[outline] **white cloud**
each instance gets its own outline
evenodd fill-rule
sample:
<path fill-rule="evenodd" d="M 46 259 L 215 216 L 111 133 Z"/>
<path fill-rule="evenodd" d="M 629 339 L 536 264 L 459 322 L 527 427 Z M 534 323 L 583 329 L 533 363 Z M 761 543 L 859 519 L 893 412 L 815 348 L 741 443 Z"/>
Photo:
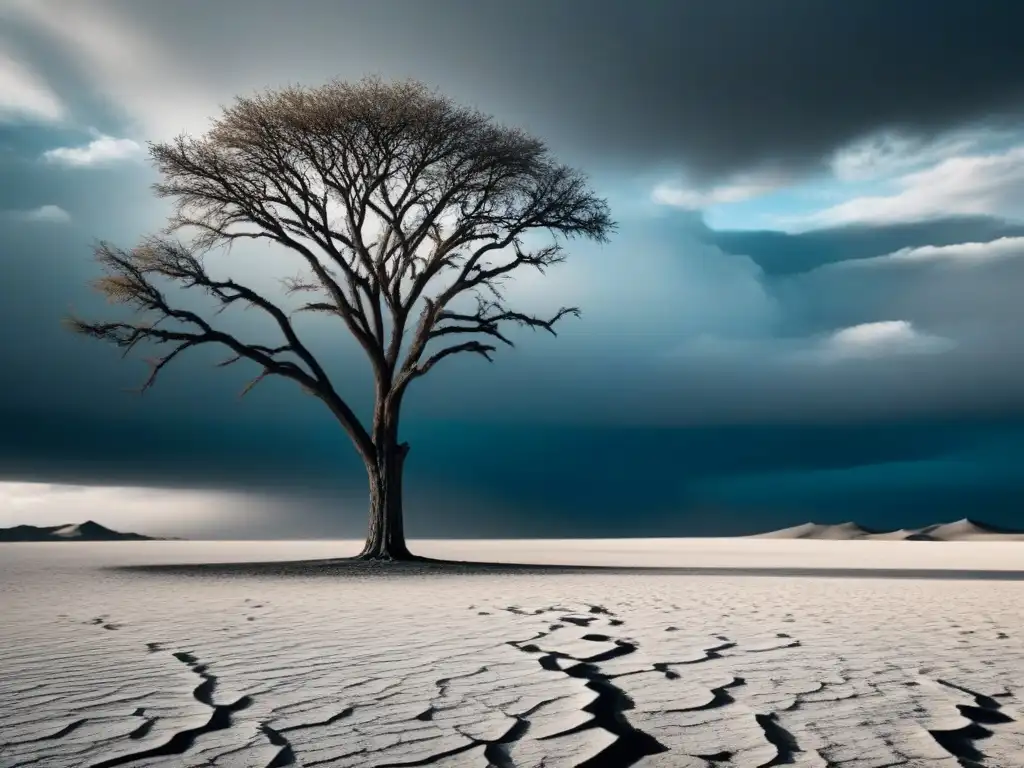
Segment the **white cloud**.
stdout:
<path fill-rule="evenodd" d="M 931 354 L 946 351 L 952 348 L 953 342 L 944 338 L 920 332 L 909 322 L 904 320 L 865 323 L 841 329 L 825 337 L 811 355 L 826 361 L 837 361 L 855 359 L 865 359 L 912 354 Z"/>
<path fill-rule="evenodd" d="M 953 349 L 956 344 L 950 339 L 918 331 L 910 321 L 895 320 L 864 323 L 843 328 L 824 335 L 807 337 L 730 337 L 713 334 L 700 334 L 688 339 L 668 353 L 668 357 L 686 357 L 723 363 L 731 361 L 749 363 L 755 360 L 762 370 L 767 371 L 780 364 L 784 366 L 870 360 L 902 356 L 940 353 Z"/>
<path fill-rule="evenodd" d="M 56 205 L 44 205 L 34 209 L 19 211 L 9 211 L 8 215 L 17 220 L 26 222 L 43 223 L 67 223 L 71 221 L 71 217 L 69 213 L 62 208 Z"/>
<path fill-rule="evenodd" d="M 925 263 L 929 262 L 968 266 L 1024 256 L 1024 237 L 1003 237 L 992 241 L 956 244 L 941 246 L 925 246 L 902 249 L 885 255 L 863 259 L 851 260 L 828 265 L 833 268 L 848 269 L 868 268 L 892 264 L 915 263 Z"/>
<path fill-rule="evenodd" d="M 43 159 L 49 162 L 75 167 L 85 167 L 101 165 L 140 158 L 143 154 L 143 147 L 138 143 L 128 138 L 116 138 L 104 135 L 100 135 L 86 145 L 77 147 L 62 147 L 49 150 L 43 153 Z"/>
<path fill-rule="evenodd" d="M 779 222 L 788 228 L 798 230 L 848 225 L 881 225 L 920 221 L 957 215 L 988 215 L 1012 218 L 1019 217 L 1024 207 L 1024 145 L 1003 152 L 948 158 L 927 169 L 906 174 L 894 180 L 892 194 L 858 197 L 808 215 L 788 218 Z"/>
<path fill-rule="evenodd" d="M 1005 238 L 987 243 L 972 243 L 904 249 L 882 256 L 834 263 L 776 282 L 775 287 L 781 301 L 791 312 L 795 327 L 829 331 L 860 323 L 867 319 L 901 319 L 910 322 L 912 331 L 937 335 L 952 341 L 931 344 L 936 349 L 956 343 L 946 362 L 919 361 L 913 365 L 938 365 L 943 371 L 942 375 L 963 380 L 973 372 L 954 361 L 984 359 L 976 375 L 1003 375 L 1003 371 L 1023 372 L 1019 329 L 1024 311 L 1018 288 L 1024 272 L 1024 238 Z M 889 330 L 895 342 L 909 330 L 894 326 Z M 822 344 L 835 358 L 837 350 Z"/>
<path fill-rule="evenodd" d="M 675 184 L 665 183 L 657 185 L 651 193 L 651 199 L 654 203 L 690 210 L 696 210 L 715 205 L 742 202 L 774 191 L 785 185 L 789 180 L 778 174 L 762 172 L 735 176 L 727 183 L 704 190 L 688 188 Z"/>
<path fill-rule="evenodd" d="M 988 134 L 960 132 L 931 141 L 925 141 L 891 131 L 883 131 L 869 136 L 840 149 L 832 156 L 831 167 L 836 178 L 845 182 L 854 182 L 885 178 L 935 164 L 949 158 L 965 154 L 978 146 L 983 139 L 991 138 Z"/>
<path fill-rule="evenodd" d="M 53 122 L 61 120 L 65 114 L 64 106 L 45 81 L 20 62 L 0 50 L 0 122 L 22 119 L 31 119 Z"/>
<path fill-rule="evenodd" d="M 181 131 L 204 131 L 224 94 L 210 94 L 202 78 L 191 71 L 189 61 L 173 55 L 168 47 L 129 18 L 123 8 L 115 10 L 108 3 L 71 3 L 58 0 L 6 0 L 0 3 L 0 16 L 9 15 L 48 38 L 68 56 L 95 89 L 125 111 L 147 137 L 159 140 L 169 139 Z"/>

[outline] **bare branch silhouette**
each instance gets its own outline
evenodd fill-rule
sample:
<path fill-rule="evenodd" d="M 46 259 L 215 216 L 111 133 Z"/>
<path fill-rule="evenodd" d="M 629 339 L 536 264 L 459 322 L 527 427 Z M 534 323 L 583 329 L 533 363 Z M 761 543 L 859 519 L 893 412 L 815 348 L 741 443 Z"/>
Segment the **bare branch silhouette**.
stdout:
<path fill-rule="evenodd" d="M 365 557 L 407 557 L 401 511 L 401 471 L 408 446 L 397 437 L 401 404 L 409 384 L 449 356 L 470 352 L 491 360 L 498 344 L 513 345 L 504 328 L 516 325 L 555 333 L 555 323 L 580 311 L 570 306 L 543 318 L 507 306 L 505 281 L 520 269 L 544 270 L 565 261 L 564 242 L 577 236 L 604 242 L 614 229 L 606 202 L 592 194 L 583 175 L 553 159 L 542 141 L 462 106 L 414 81 L 389 84 L 374 77 L 355 83 L 336 81 L 317 88 L 292 87 L 236 99 L 205 135 L 149 145 L 151 156 L 162 177 L 154 191 L 175 203 L 166 230 L 127 252 L 100 242 L 94 251 L 106 274 L 95 286 L 110 299 L 136 310 L 136 321 L 100 322 L 70 319 L 72 329 L 130 351 L 142 342 L 168 346 L 170 351 L 152 360 L 145 391 L 171 361 L 190 348 L 211 344 L 226 347 L 231 354 L 221 365 L 250 360 L 261 370 L 245 391 L 269 375 L 289 378 L 325 403 L 352 439 L 367 466 L 371 489 L 371 524 Z M 297 310 L 335 316 L 365 351 L 375 376 L 375 405 L 372 424 L 364 425 L 341 396 L 280 305 L 234 279 L 214 279 L 205 268 L 205 257 L 219 247 L 229 248 L 239 241 L 265 241 L 294 256 L 301 271 L 280 281 L 285 294 L 310 296 Z M 283 344 L 245 344 L 195 312 L 172 305 L 156 281 L 204 292 L 215 300 L 220 311 L 236 303 L 259 310 L 275 322 Z M 555 242 L 531 249 L 526 244 L 532 234 L 547 232 Z"/>

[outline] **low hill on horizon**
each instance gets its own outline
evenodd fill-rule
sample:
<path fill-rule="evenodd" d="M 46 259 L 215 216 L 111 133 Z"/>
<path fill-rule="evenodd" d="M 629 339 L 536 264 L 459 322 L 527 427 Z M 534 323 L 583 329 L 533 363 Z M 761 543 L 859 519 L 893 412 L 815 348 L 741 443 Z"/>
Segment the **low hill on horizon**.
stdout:
<path fill-rule="evenodd" d="M 65 541 L 134 541 L 159 540 L 159 537 L 152 537 L 141 534 L 115 531 L 92 521 L 87 521 L 83 523 L 48 526 L 19 525 L 9 528 L 0 528 L 0 542 L 42 542 Z"/>
<path fill-rule="evenodd" d="M 752 535 L 744 538 L 779 539 L 915 541 L 1024 541 L 1024 531 L 1011 530 L 965 518 L 954 522 L 935 524 L 913 529 L 901 529 L 888 531 L 868 529 L 854 522 L 831 524 L 822 524 L 810 522 L 778 530 Z"/>

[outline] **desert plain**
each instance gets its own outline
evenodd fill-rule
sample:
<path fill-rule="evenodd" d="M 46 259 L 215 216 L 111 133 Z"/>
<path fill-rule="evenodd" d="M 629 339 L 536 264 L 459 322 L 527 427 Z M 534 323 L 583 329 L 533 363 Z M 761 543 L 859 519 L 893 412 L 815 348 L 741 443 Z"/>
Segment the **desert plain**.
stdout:
<path fill-rule="evenodd" d="M 821 768 L 1024 766 L 1024 545 L 1015 541 L 865 541 L 772 538 L 555 541 L 418 541 L 415 550 L 431 557 L 538 565 L 534 567 L 350 568 L 334 559 L 358 552 L 359 542 L 147 542 L 0 544 L 0 767 L 80 768 L 206 766 L 225 768 L 438 766 L 553 768 L 612 766 L 672 768 L 799 766 Z"/>

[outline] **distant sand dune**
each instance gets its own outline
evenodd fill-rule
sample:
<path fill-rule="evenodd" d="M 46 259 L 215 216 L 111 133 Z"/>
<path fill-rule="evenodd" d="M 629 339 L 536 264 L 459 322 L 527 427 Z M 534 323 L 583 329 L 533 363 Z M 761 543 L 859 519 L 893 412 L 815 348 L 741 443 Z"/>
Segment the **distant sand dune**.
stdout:
<path fill-rule="evenodd" d="M 873 531 L 853 522 L 834 524 L 821 524 L 810 522 L 774 531 L 754 535 L 747 538 L 778 539 L 842 540 L 936 541 L 952 542 L 957 541 L 1024 541 L 1024 532 L 1007 530 L 965 518 L 955 522 L 931 525 L 915 529 L 902 529 L 891 531 Z"/>
<path fill-rule="evenodd" d="M 92 542 L 127 541 L 140 541 L 151 540 L 155 538 L 139 534 L 118 532 L 92 521 L 87 521 L 82 523 L 51 526 L 18 525 L 10 528 L 0 528 L 0 543 L 25 542 L 45 542 L 68 541 Z"/>

